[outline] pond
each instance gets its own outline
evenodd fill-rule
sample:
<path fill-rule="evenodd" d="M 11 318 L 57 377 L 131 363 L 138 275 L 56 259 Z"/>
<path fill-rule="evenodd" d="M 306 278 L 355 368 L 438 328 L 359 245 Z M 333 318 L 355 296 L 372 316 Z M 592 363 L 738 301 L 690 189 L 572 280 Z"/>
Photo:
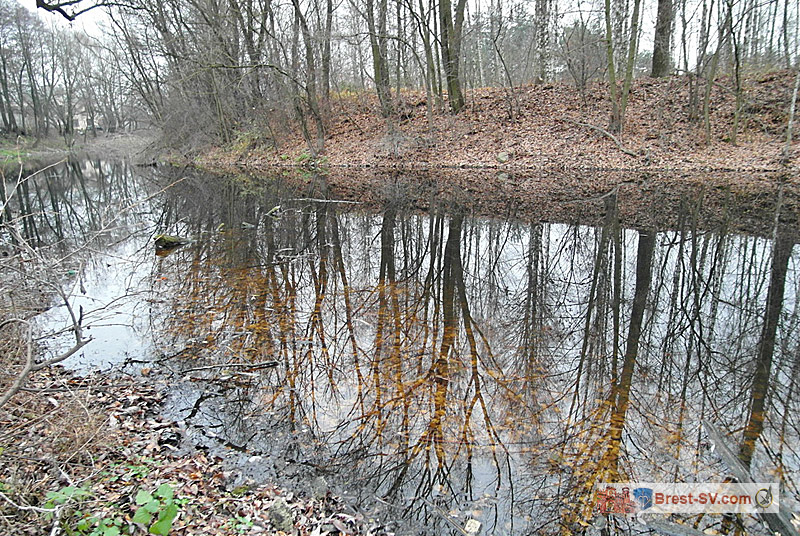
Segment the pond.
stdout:
<path fill-rule="evenodd" d="M 532 200 L 437 189 L 431 179 L 395 174 L 337 187 L 317 174 L 223 177 L 170 167 L 135 168 L 117 162 L 77 161 L 46 169 L 25 183 L 10 211 L 23 235 L 53 262 L 92 341 L 64 363 L 83 372 L 110 367 L 141 375 L 168 393 L 164 413 L 185 428 L 183 449 L 204 449 L 227 460 L 237 485 L 267 480 L 304 489 L 327 485 L 368 516 L 397 521 L 397 534 L 456 534 L 468 519 L 480 520 L 484 534 L 560 533 L 606 522 L 591 512 L 592 487 L 604 481 L 720 482 L 730 473 L 707 427 L 717 429 L 759 482 L 783 481 L 783 505 L 797 509 L 800 355 L 797 196 L 776 183 L 749 196 L 705 186 L 665 188 L 634 182 L 596 196 Z M 37 318 L 44 333 L 69 327 L 65 306 L 55 306 Z M 156 255 L 153 239 L 159 232 L 184 237 L 190 243 Z M 54 355 L 71 344 L 66 332 L 46 347 Z M 720 517 L 706 516 L 697 528 L 719 524 Z M 743 525 L 762 532 L 758 519 L 744 518 Z"/>

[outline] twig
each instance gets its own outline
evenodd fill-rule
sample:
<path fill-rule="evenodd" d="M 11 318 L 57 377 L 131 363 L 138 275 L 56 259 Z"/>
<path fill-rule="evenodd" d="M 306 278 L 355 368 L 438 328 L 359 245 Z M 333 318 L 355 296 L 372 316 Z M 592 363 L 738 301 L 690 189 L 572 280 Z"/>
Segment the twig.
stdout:
<path fill-rule="evenodd" d="M 7 502 L 12 506 L 17 509 L 21 511 L 31 511 L 39 513 L 55 513 L 60 509 L 58 508 L 48 509 L 31 506 L 24 505 L 20 505 L 16 503 L 12 500 L 4 493 L 0 491 L 0 497 Z"/>
<path fill-rule="evenodd" d="M 213 365 L 204 366 L 191 368 L 184 371 L 185 373 L 222 368 L 234 368 L 238 367 L 243 368 L 252 368 L 256 369 L 261 368 L 268 368 L 278 366 L 280 362 L 274 361 L 267 361 L 269 362 L 253 363 L 237 363 Z"/>
<path fill-rule="evenodd" d="M 627 149 L 626 149 L 618 138 L 608 131 L 598 126 L 586 123 L 574 121 L 566 118 L 562 120 L 580 126 L 587 127 L 595 130 L 606 136 L 612 140 L 620 151 L 630 156 L 637 157 L 642 156 L 632 151 Z"/>
<path fill-rule="evenodd" d="M 33 357 L 32 328 L 29 322 L 25 320 L 16 318 L 11 318 L 0 323 L 0 329 L 13 323 L 19 323 L 23 324 L 27 327 L 26 348 L 26 360 L 22 370 L 17 376 L 17 378 L 8 390 L 0 396 L 0 407 L 4 406 L 10 399 L 20 391 L 31 372 L 37 371 L 52 365 L 63 361 L 73 355 L 92 340 L 92 338 L 82 339 L 79 331 L 76 330 L 76 342 L 75 346 L 66 352 L 54 358 L 38 363 L 34 363 Z"/>
<path fill-rule="evenodd" d="M 329 199 L 307 198 L 294 198 L 287 201 L 303 201 L 308 202 L 329 203 L 352 204 L 362 204 L 362 202 L 354 201 L 343 200 Z"/>
<path fill-rule="evenodd" d="M 16 318 L 11 318 L 0 323 L 0 329 L 13 323 L 19 323 L 25 325 L 27 329 L 26 346 L 27 344 L 26 355 L 26 360 L 22 370 L 12 385 L 0 398 L 0 407 L 6 404 L 22 387 L 25 381 L 32 370 L 34 365 L 33 360 L 32 328 L 29 322 L 25 320 Z"/>
<path fill-rule="evenodd" d="M 4 202 L 0 207 L 0 212 L 3 212 L 21 184 L 27 181 L 37 175 L 47 170 L 63 163 L 67 160 L 63 159 L 40 169 L 22 178 L 22 167 L 20 170 L 20 175 L 10 193 L 6 193 Z"/>
<path fill-rule="evenodd" d="M 57 536 L 60 531 L 61 519 L 63 516 L 64 510 L 64 506 L 63 505 L 56 507 L 54 516 L 53 525 L 49 536 Z"/>
<path fill-rule="evenodd" d="M 608 197 L 618 194 L 620 185 L 619 184 L 613 188 L 609 191 L 599 196 L 588 198 L 578 199 L 565 201 L 561 202 L 564 204 L 579 203 L 584 203 L 600 201 L 605 199 Z"/>
<path fill-rule="evenodd" d="M 110 384 L 112 385 L 102 386 L 89 385 L 83 386 L 62 387 L 42 388 L 21 387 L 20 391 L 40 394 L 51 394 L 69 392 L 82 390 L 101 391 L 107 391 L 110 389 L 119 388 L 125 384 Z"/>
<path fill-rule="evenodd" d="M 462 528 L 450 517 L 448 513 L 436 505 L 427 500 L 422 497 L 422 501 L 429 505 L 442 519 L 454 529 L 464 536 L 469 536 L 471 535 Z"/>
<path fill-rule="evenodd" d="M 67 359 L 76 353 L 94 339 L 90 337 L 86 339 L 83 339 L 66 352 L 52 359 L 37 363 L 32 369 L 32 371 L 37 371 L 47 367 L 61 362 Z"/>

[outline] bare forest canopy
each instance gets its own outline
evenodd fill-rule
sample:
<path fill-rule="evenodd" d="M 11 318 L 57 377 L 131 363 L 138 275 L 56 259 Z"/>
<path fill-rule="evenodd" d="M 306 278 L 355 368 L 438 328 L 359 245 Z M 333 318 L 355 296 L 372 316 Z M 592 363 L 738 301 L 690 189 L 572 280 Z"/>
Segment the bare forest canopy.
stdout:
<path fill-rule="evenodd" d="M 800 3 L 777 0 L 599 0 L 570 3 L 552 0 L 514 1 L 416 0 L 323 0 L 37 0 L 37 6 L 51 13 L 43 19 L 9 0 L 0 0 L 0 110 L 5 131 L 43 136 L 55 130 L 69 137 L 88 130 L 131 127 L 147 119 L 164 128 L 168 139 L 177 145 L 195 147 L 211 142 L 233 143 L 241 132 L 266 129 L 268 138 L 275 139 L 291 128 L 301 132 L 313 157 L 323 150 L 333 107 L 340 97 L 364 90 L 374 92 L 390 132 L 409 114 L 404 91 L 423 92 L 426 117 L 462 111 L 468 89 L 491 86 L 502 88 L 508 98 L 510 119 L 514 121 L 515 89 L 524 84 L 561 80 L 573 83 L 582 95 L 591 81 L 607 80 L 608 117 L 598 127 L 611 136 L 623 131 L 633 80 L 638 76 L 683 75 L 689 79 L 684 106 L 692 120 L 710 132 L 711 97 L 716 80 L 723 76 L 725 90 L 736 97 L 729 138 L 734 144 L 747 107 L 742 88 L 747 72 L 797 67 Z M 87 16 L 86 11 L 107 14 L 102 37 L 95 38 L 55 26 L 53 21 Z M 788 119 L 790 99 L 780 102 Z"/>

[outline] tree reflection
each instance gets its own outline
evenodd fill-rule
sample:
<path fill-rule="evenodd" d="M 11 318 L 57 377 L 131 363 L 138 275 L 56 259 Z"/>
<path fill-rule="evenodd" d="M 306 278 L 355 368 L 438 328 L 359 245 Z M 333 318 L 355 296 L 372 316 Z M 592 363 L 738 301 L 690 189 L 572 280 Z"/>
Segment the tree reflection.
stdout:
<path fill-rule="evenodd" d="M 776 340 L 776 336 L 781 312 L 789 262 L 794 244 L 795 238 L 787 229 L 781 228 L 776 234 L 772 255 L 769 286 L 767 294 L 764 319 L 754 371 L 748 417 L 739 453 L 739 457 L 746 468 L 750 468 L 758 439 L 763 431 L 767 404 L 767 399 L 772 371 L 772 363 Z"/>
<path fill-rule="evenodd" d="M 36 247 L 49 246 L 57 249 L 62 255 L 76 250 L 102 236 L 106 245 L 123 236 L 125 226 L 131 225 L 135 219 L 132 208 L 137 201 L 137 189 L 142 188 L 142 178 L 133 177 L 130 169 L 125 164 L 69 159 L 63 163 L 47 167 L 27 177 L 22 177 L 16 185 L 4 176 L 4 191 L 8 193 L 18 187 L 18 195 L 9 196 L 9 202 L 6 206 L 4 226 L 14 226 L 23 240 Z M 136 183 L 136 188 L 131 187 L 131 183 Z"/>
<path fill-rule="evenodd" d="M 741 454 L 753 468 L 795 478 L 798 456 L 789 446 L 798 436 L 796 381 L 798 279 L 790 240 L 731 234 L 724 225 L 712 232 L 702 227 L 703 210 L 687 196 L 676 229 L 632 231 L 621 225 L 616 191 L 603 198 L 605 217 L 599 227 L 477 218 L 462 206 L 439 204 L 422 213 L 393 196 L 379 213 L 328 200 L 315 180 L 310 191 L 279 181 L 261 183 L 242 178 L 216 185 L 188 179 L 166 198 L 161 224 L 197 238 L 194 244 L 156 262 L 154 291 L 166 297 L 161 346 L 182 348 L 178 371 L 220 365 L 197 376 L 214 396 L 204 400 L 203 424 L 229 444 L 253 452 L 304 460 L 317 470 L 338 473 L 360 503 L 376 497 L 432 531 L 446 531 L 450 514 L 478 516 L 489 533 L 579 532 L 593 520 L 592 487 L 601 481 L 714 481 L 725 477 L 699 423 L 706 418 L 726 430 L 746 430 Z M 777 418 L 764 419 L 771 402 Z"/>

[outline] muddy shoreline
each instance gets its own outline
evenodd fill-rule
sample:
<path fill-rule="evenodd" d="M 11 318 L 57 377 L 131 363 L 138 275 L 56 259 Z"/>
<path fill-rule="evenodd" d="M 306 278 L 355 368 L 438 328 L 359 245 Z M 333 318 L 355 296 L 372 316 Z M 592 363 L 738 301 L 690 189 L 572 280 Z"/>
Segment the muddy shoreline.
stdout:
<path fill-rule="evenodd" d="M 9 508 L 8 501 L 0 503 L 0 511 L 15 534 L 36 536 L 58 524 L 75 527 L 114 524 L 123 530 L 145 528 L 135 515 L 142 507 L 137 498 L 166 484 L 172 491 L 179 506 L 170 534 L 198 534 L 267 533 L 292 534 L 343 530 L 357 534 L 389 535 L 392 531 L 333 494 L 324 479 L 307 478 L 292 490 L 245 477 L 221 458 L 222 444 L 217 449 L 187 444 L 185 424 L 164 418 L 166 385 L 170 378 L 145 367 L 133 373 L 128 369 L 80 375 L 58 367 L 34 374 L 24 394 L 19 395 L 0 423 L 4 437 L 14 439 L 0 457 L 0 467 L 11 480 L 3 482 L 2 493 L 24 509 Z M 24 505 L 29 501 L 47 509 L 55 508 L 55 520 Z M 63 494 L 66 500 L 46 503 L 45 492 Z M 28 489 L 27 498 L 20 495 L 7 486 L 10 482 Z M 15 426 L 5 420 L 19 414 Z M 61 476 L 49 469 L 58 466 Z M 275 460 L 263 460 L 271 465 Z"/>
<path fill-rule="evenodd" d="M 220 175 L 221 180 L 235 180 L 266 184 L 277 181 L 307 196 L 345 200 L 378 211 L 390 206 L 427 210 L 438 205 L 458 206 L 474 214 L 489 217 L 508 217 L 530 222 L 573 222 L 588 225 L 601 225 L 606 214 L 605 201 L 611 196 L 617 197 L 620 222 L 627 227 L 661 230 L 676 229 L 680 226 L 681 212 L 686 206 L 702 201 L 703 218 L 698 224 L 703 228 L 716 228 L 723 224 L 732 231 L 765 236 L 771 236 L 780 192 L 780 224 L 796 226 L 800 220 L 800 177 L 780 172 L 759 172 L 655 173 L 639 171 L 610 172 L 606 171 L 507 172 L 494 169 L 447 169 L 425 170 L 359 168 L 327 168 L 319 169 L 290 167 L 261 169 L 214 167 L 200 169 Z"/>

